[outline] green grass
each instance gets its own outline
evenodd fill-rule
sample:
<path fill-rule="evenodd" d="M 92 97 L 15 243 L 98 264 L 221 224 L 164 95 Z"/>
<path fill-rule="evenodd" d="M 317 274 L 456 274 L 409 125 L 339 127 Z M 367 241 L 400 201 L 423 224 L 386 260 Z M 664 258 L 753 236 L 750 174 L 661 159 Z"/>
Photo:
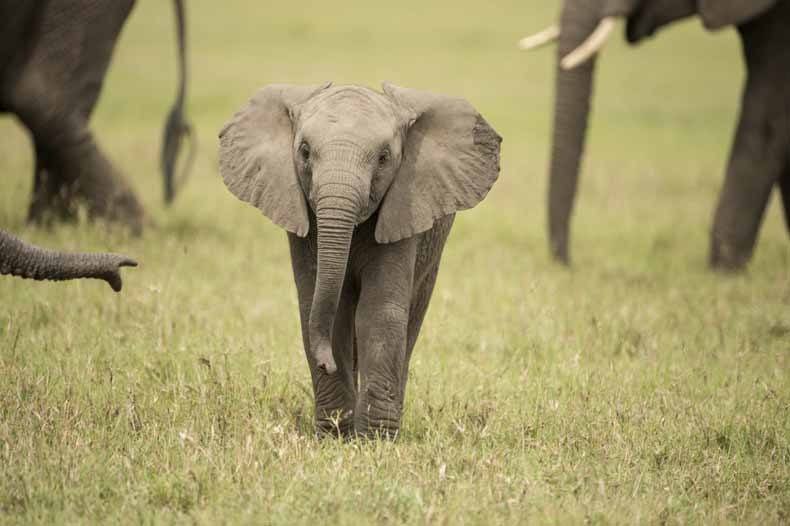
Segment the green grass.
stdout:
<path fill-rule="evenodd" d="M 0 278 L 0 523 L 269 523 L 282 524 L 437 523 L 441 524 L 552 523 L 788 523 L 790 510 L 790 246 L 777 200 L 771 204 L 749 272 L 726 277 L 706 270 L 708 233 L 732 132 L 743 73 L 735 33 L 706 34 L 696 21 L 677 26 L 635 50 L 615 38 L 600 65 L 593 123 L 574 229 L 574 271 L 550 263 L 544 229 L 546 173 L 553 77 L 553 50 L 524 55 L 515 49 L 515 40 L 553 20 L 558 2 L 497 1 L 288 2 L 189 1 L 193 75 L 189 101 L 201 145 L 194 174 L 173 208 L 163 209 L 157 166 L 160 125 L 175 88 L 172 18 L 167 2 L 142 0 L 127 25 L 93 122 L 102 143 L 129 176 L 157 224 L 139 239 L 86 223 L 42 230 L 23 223 L 32 179 L 29 140 L 12 119 L 0 121 L 0 224 L 34 242 L 67 249 L 114 250 L 135 255 L 142 265 L 125 273 L 125 290 L 116 296 L 101 282 L 40 283 Z M 459 215 L 447 248 L 433 301 L 412 362 L 402 434 L 397 443 L 316 441 L 311 432 L 312 398 L 298 328 L 296 299 L 283 232 L 225 191 L 216 171 L 216 133 L 227 118 L 261 85 L 272 82 L 312 83 L 328 80 L 377 86 L 380 80 L 464 96 L 504 135 L 502 176 L 483 205 Z"/>

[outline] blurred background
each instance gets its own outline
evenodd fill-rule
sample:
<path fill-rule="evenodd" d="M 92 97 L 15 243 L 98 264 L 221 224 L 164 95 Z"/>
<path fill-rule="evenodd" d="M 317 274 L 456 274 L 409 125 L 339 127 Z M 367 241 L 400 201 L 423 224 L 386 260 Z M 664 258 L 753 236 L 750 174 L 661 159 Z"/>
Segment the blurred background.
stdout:
<path fill-rule="evenodd" d="M 545 258 L 545 193 L 554 73 L 554 45 L 533 53 L 518 52 L 514 43 L 522 36 L 541 29 L 558 18 L 559 2 L 547 0 L 539 2 L 496 1 L 483 4 L 444 1 L 373 4 L 364 1 L 331 3 L 304 1 L 295 6 L 236 0 L 221 3 L 193 0 L 188 4 L 191 77 L 189 87 L 189 109 L 199 135 L 199 154 L 194 176 L 171 212 L 163 213 L 157 176 L 160 124 L 175 91 L 176 74 L 173 18 L 169 2 L 138 2 L 119 43 L 95 117 L 94 130 L 114 161 L 125 170 L 151 212 L 158 221 L 201 221 L 202 212 L 223 210 L 231 202 L 216 173 L 216 134 L 222 125 L 260 86 L 273 82 L 312 83 L 328 80 L 379 87 L 382 80 L 468 98 L 504 137 L 501 179 L 475 216 L 493 220 L 520 248 L 522 258 Z M 712 215 L 732 137 L 743 73 L 735 31 L 705 32 L 696 19 L 674 26 L 637 48 L 627 47 L 618 29 L 599 64 L 593 116 L 573 233 L 573 254 L 579 262 L 625 259 L 630 252 L 639 266 L 660 259 L 665 264 L 680 260 L 680 269 L 704 264 Z M 21 227 L 31 182 L 31 151 L 24 131 L 9 118 L 0 122 L 3 137 L 0 222 L 16 231 Z M 776 249 L 774 241 L 783 239 L 779 207 L 772 203 L 757 251 L 756 264 Z"/>

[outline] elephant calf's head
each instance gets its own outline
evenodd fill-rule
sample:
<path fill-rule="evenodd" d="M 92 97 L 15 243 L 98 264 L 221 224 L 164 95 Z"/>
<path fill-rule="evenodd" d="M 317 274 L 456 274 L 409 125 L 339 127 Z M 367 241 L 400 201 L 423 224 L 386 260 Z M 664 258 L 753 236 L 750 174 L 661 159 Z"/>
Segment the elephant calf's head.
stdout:
<path fill-rule="evenodd" d="M 310 229 L 310 211 L 316 216 L 318 245 L 318 275 L 310 318 L 310 347 L 318 365 L 330 373 L 335 371 L 330 339 L 333 320 L 342 287 L 353 229 L 379 211 L 374 235 L 378 243 L 393 243 L 430 229 L 436 219 L 473 206 L 485 196 L 498 175 L 500 138 L 471 105 L 463 100 L 385 84 L 383 93 L 358 86 L 315 86 L 271 85 L 262 89 L 220 132 L 220 171 L 227 186 L 237 197 L 256 206 L 271 220 L 292 234 L 305 237 Z"/>
<path fill-rule="evenodd" d="M 325 88 L 300 105 L 292 108 L 290 117 L 294 131 L 292 147 L 296 176 L 310 208 L 316 213 L 328 206 L 338 206 L 353 214 L 353 223 L 359 224 L 368 218 L 378 207 L 401 165 L 406 134 L 416 119 L 416 114 L 409 108 L 395 104 L 392 100 L 370 90 L 357 87 Z"/>

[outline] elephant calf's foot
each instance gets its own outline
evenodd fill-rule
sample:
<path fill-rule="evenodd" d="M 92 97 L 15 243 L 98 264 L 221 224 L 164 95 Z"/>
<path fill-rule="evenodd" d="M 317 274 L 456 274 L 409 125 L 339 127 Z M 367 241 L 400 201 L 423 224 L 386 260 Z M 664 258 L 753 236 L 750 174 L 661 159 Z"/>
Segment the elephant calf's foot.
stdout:
<path fill-rule="evenodd" d="M 399 433 L 402 410 L 392 397 L 387 396 L 385 400 L 378 400 L 376 396 L 368 394 L 358 405 L 354 426 L 356 435 L 361 437 L 394 440 Z"/>
<path fill-rule="evenodd" d="M 354 431 L 356 437 L 372 439 L 395 440 L 399 434 L 400 424 L 400 419 L 385 417 L 383 418 L 360 418 L 355 422 Z"/>
<path fill-rule="evenodd" d="M 331 411 L 323 410 L 317 411 L 316 421 L 315 425 L 316 433 L 319 438 L 328 437 L 340 437 L 347 438 L 353 435 L 354 427 L 354 415 L 352 410 L 346 410 L 340 409 Z"/>

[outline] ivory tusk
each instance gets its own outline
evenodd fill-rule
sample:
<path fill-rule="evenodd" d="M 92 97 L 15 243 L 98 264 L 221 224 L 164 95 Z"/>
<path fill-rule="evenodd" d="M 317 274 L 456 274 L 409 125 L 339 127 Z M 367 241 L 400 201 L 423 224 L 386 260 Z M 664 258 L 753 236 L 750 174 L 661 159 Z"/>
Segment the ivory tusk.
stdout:
<path fill-rule="evenodd" d="M 616 17 L 605 17 L 598 25 L 591 35 L 578 47 L 562 59 L 561 63 L 561 67 L 566 70 L 574 69 L 588 60 L 602 49 L 614 28 L 616 23 Z"/>
<path fill-rule="evenodd" d="M 555 24 L 538 33 L 522 38 L 518 43 L 518 47 L 522 50 L 533 50 L 557 40 L 560 35 L 560 30 L 559 26 Z"/>

